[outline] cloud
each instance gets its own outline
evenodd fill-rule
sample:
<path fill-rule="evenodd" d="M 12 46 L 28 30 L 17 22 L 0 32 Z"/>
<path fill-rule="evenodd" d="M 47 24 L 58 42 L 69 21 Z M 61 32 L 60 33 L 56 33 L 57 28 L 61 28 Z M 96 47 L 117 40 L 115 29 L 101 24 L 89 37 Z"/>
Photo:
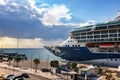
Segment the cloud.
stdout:
<path fill-rule="evenodd" d="M 0 37 L 0 46 L 2 46 L 2 48 L 18 48 L 16 47 L 21 48 L 43 48 L 41 47 L 48 45 L 46 46 L 51 46 L 59 44 L 62 42 L 64 41 L 62 39 L 52 40 L 54 39 L 47 41 L 49 40 L 45 40 L 40 38 L 28 39 L 22 38 L 16 39 L 18 38 L 4 37 Z"/>
<path fill-rule="evenodd" d="M 35 0 L 28 0 L 28 1 L 32 10 L 33 9 L 39 14 L 43 16 L 41 17 L 37 17 L 43 24 L 49 27 L 50 26 L 63 24 L 62 19 L 70 20 L 72 17 L 71 18 L 71 13 L 69 13 L 70 10 L 66 7 L 67 6 L 63 4 L 61 5 L 54 4 L 53 6 L 49 6 L 48 4 L 44 3 L 39 6 L 37 6 Z"/>
<path fill-rule="evenodd" d="M 42 42 L 44 45 L 45 46 L 56 46 L 61 44 L 64 40 L 62 39 L 50 39 L 52 40 L 47 41 L 49 40 L 42 40 Z"/>
<path fill-rule="evenodd" d="M 18 48 L 39 48 L 43 46 L 43 43 L 42 45 L 40 38 L 39 40 L 37 39 L 38 40 L 34 39 L 27 39 L 19 38 L 21 39 L 7 37 L 0 37 L 0 45 L 2 45 L 4 49 L 5 48 L 17 48 L 17 44 L 18 44 Z"/>
<path fill-rule="evenodd" d="M 45 3 L 44 3 L 39 6 L 41 7 L 49 7 L 49 5 Z"/>
<path fill-rule="evenodd" d="M 22 1 L 6 0 L 1 0 L 1 4 L 4 4 L 4 6 L 0 6 L 3 9 L 4 8 L 3 12 L 0 12 L 4 14 L 8 13 L 14 13 L 15 17 L 18 17 L 22 19 L 36 19 L 40 21 L 41 23 L 47 27 L 51 26 L 49 27 L 51 27 L 55 25 L 68 25 L 62 20 L 66 20 L 69 21 L 72 17 L 70 11 L 69 13 L 70 9 L 64 4 L 59 4 L 61 5 L 55 4 L 54 4 L 51 6 L 45 3 L 39 4 L 37 4 L 36 0 L 29 0 L 25 1 L 21 0 Z M 10 14 L 6 14 L 8 15 Z"/>
<path fill-rule="evenodd" d="M 43 22 L 39 19 L 42 19 L 42 16 L 47 13 L 45 13 L 46 9 L 52 16 L 52 14 L 57 8 L 56 9 L 54 5 L 54 10 L 53 7 L 47 6 L 47 4 L 41 4 L 37 6 L 35 4 L 37 3 L 32 4 L 32 1 L 35 1 L 33 0 L 28 4 L 28 1 L 25 1 L 25 2 L 22 0 L 19 2 L 11 0 L 12 1 L 10 1 L 3 6 L 4 5 L 0 5 L 0 6 L 0 36 L 4 37 L 3 36 L 13 37 L 16 38 L 16 37 L 25 38 L 32 38 L 39 37 L 43 39 L 49 40 L 50 39 L 59 39 L 59 38 L 63 39 L 67 38 L 67 37 L 69 33 L 73 28 L 74 27 L 69 25 L 62 23 L 59 25 L 54 25 L 51 27 L 49 27 L 45 25 L 43 25 Z M 62 11 L 63 10 L 66 9 L 66 12 L 70 10 L 67 10 L 65 6 L 66 5 L 55 5 L 60 8 L 63 7 Z M 57 21 L 59 21 L 59 19 L 63 19 L 61 18 L 66 16 L 60 16 L 59 12 L 55 15 L 58 16 Z M 40 7 L 40 5 L 45 6 L 45 5 L 48 7 Z M 42 12 L 42 13 L 40 12 L 39 14 L 39 10 L 43 11 Z M 68 19 L 69 19 L 69 17 L 65 17 Z M 31 3 L 31 7 L 30 5 Z M 53 22 L 52 24 L 54 24 Z"/>
<path fill-rule="evenodd" d="M 64 4 L 59 4 L 49 5 L 45 3 L 42 3 L 36 4 L 36 1 L 34 0 L 0 0 L 0 36 L 9 42 L 9 44 L 13 44 L 13 42 L 15 42 L 17 37 L 21 38 L 20 39 L 21 45 L 21 47 L 33 46 L 32 47 L 40 47 L 47 44 L 44 43 L 53 44 L 57 44 L 62 41 L 68 37 L 70 31 L 73 30 L 73 29 L 76 24 L 72 23 L 64 23 L 64 20 L 66 20 L 68 21 L 72 19 L 72 14 L 70 13 L 70 9 Z M 14 43 L 14 46 L 10 45 L 10 47 L 15 47 L 16 45 L 16 43 Z M 26 45 L 22 43 L 27 43 Z M 5 42 L 6 46 L 8 45 Z M 33 41 L 33 45 L 32 44 Z M 39 42 L 36 42 L 37 41 Z M 36 43 L 36 46 L 35 45 Z"/>
<path fill-rule="evenodd" d="M 97 22 L 93 20 L 89 20 L 85 22 L 79 24 L 79 27 L 82 26 L 80 27 L 84 26 L 93 25 Z"/>
<path fill-rule="evenodd" d="M 45 25 L 53 26 L 54 25 L 58 25 L 62 23 L 61 19 L 65 19 L 64 18 L 68 20 L 72 19 L 71 18 L 71 14 L 69 13 L 69 9 L 63 4 L 61 5 L 53 5 L 53 7 L 51 7 L 48 9 L 47 9 L 46 13 L 44 13 L 42 18 L 41 19 L 42 23 Z"/>
<path fill-rule="evenodd" d="M 0 0 L 0 5 L 6 5 L 8 1 L 9 0 Z"/>
<path fill-rule="evenodd" d="M 35 9 L 36 8 L 35 3 L 36 3 L 35 0 L 27 0 L 29 3 L 31 8 Z"/>

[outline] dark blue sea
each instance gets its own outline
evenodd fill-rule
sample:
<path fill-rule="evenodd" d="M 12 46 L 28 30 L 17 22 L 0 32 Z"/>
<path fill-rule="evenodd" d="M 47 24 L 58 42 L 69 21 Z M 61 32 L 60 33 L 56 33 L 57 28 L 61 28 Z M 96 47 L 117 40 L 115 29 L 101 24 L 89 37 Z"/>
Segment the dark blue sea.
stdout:
<path fill-rule="evenodd" d="M 13 49 L 5 49 L 5 53 L 6 52 L 12 53 L 10 52 L 14 53 L 18 53 L 17 52 L 20 54 L 25 54 L 29 60 L 30 59 L 39 58 L 41 60 L 62 60 L 62 59 L 54 55 L 46 49 L 44 48 L 25 48 L 19 49 L 15 49 L 11 48 Z"/>

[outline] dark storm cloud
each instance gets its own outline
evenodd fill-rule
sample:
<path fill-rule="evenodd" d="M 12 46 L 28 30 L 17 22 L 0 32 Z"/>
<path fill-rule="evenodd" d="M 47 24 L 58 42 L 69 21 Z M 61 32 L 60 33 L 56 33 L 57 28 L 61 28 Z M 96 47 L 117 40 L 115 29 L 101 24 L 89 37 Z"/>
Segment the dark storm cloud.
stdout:
<path fill-rule="evenodd" d="M 20 10 L 16 11 L 17 8 L 13 6 L 10 6 L 12 5 L 5 7 L 7 6 L 1 6 L 0 4 L 0 36 L 16 37 L 27 38 L 33 38 L 38 37 L 49 40 L 50 39 L 59 39 L 59 38 L 63 39 L 67 38 L 68 35 L 72 28 L 73 27 L 65 27 L 67 26 L 62 27 L 64 26 L 60 27 L 62 26 L 47 27 L 40 22 L 41 21 L 36 18 L 30 18 L 30 17 L 32 14 L 32 12 L 23 7 L 22 6 L 18 8 Z M 8 9 L 9 8 L 11 9 Z"/>

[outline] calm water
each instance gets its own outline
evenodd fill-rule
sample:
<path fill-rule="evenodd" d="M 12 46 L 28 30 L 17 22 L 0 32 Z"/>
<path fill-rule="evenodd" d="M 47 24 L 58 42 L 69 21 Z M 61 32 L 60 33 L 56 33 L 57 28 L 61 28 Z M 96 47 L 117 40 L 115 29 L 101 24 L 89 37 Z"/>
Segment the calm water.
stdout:
<path fill-rule="evenodd" d="M 63 60 L 60 58 L 55 56 L 50 52 L 46 49 L 44 48 L 40 48 L 38 49 L 6 49 L 5 52 L 15 52 L 13 53 L 17 52 L 16 53 L 18 52 L 20 54 L 25 54 L 28 58 L 29 59 L 33 58 L 31 59 L 38 58 L 42 60 Z"/>

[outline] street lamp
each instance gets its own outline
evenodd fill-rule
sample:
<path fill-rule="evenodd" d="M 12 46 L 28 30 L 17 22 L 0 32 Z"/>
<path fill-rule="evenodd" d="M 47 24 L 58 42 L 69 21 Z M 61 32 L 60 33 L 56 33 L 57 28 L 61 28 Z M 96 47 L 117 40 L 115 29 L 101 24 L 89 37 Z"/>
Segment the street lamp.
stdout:
<path fill-rule="evenodd" d="M 87 80 L 87 72 L 85 72 L 85 80 Z"/>

